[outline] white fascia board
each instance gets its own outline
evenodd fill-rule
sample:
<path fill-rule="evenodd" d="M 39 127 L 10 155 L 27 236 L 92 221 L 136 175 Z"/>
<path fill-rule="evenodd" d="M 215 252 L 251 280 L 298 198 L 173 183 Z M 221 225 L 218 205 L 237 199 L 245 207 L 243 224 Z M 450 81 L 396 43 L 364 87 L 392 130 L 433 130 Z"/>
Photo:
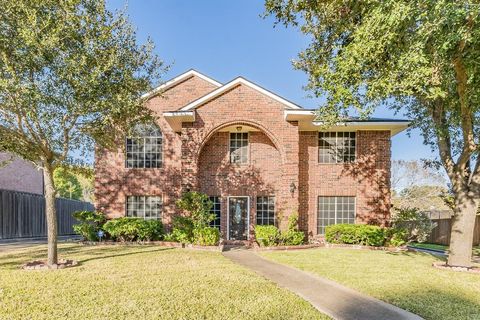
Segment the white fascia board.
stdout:
<path fill-rule="evenodd" d="M 313 119 L 315 116 L 315 111 L 313 110 L 307 110 L 304 109 L 300 110 L 285 110 L 284 112 L 284 116 L 285 120 L 289 121 L 293 121 L 302 119 L 311 118 Z"/>
<path fill-rule="evenodd" d="M 175 117 L 182 118 L 183 121 L 195 121 L 195 113 L 192 111 L 172 111 L 170 112 L 164 112 L 163 115 L 166 118 L 171 118 Z"/>
<path fill-rule="evenodd" d="M 166 82 L 147 93 L 141 96 L 142 99 L 146 99 L 151 97 L 160 92 L 167 89 L 173 85 L 184 80 L 193 76 L 196 76 L 216 86 L 221 88 L 222 84 L 192 69 Z"/>
<path fill-rule="evenodd" d="M 301 107 L 273 93 L 245 79 L 241 77 L 239 77 L 206 95 L 192 102 L 180 109 L 180 110 L 185 111 L 191 110 L 203 104 L 234 87 L 241 84 L 249 87 L 277 101 L 292 109 L 297 109 L 302 110 Z"/>

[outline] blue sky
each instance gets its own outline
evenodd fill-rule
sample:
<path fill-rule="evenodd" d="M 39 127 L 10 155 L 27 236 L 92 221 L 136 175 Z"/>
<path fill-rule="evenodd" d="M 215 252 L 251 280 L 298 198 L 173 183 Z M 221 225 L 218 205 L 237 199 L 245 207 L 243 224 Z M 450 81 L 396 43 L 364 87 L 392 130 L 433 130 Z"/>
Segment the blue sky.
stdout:
<path fill-rule="evenodd" d="M 306 108 L 316 108 L 318 101 L 308 97 L 308 93 L 302 89 L 308 79 L 304 73 L 293 69 L 291 62 L 308 44 L 308 39 L 293 28 L 286 28 L 280 25 L 274 28 L 274 22 L 272 18 L 263 19 L 259 16 L 263 13 L 263 1 L 253 0 L 232 1 L 216 0 L 107 0 L 110 9 L 123 9 L 127 4 L 127 13 L 136 28 L 139 41 L 144 42 L 147 37 L 151 37 L 156 45 L 156 52 L 171 68 L 164 80 L 171 78 L 189 69 L 193 68 L 221 82 L 226 82 L 240 75 Z M 409 138 L 405 132 L 395 136 L 392 141 L 392 159 L 417 159 L 434 157 L 429 148 L 422 144 L 422 139 L 416 130 Z M 402 115 L 394 115 L 392 111 L 381 108 L 376 111 L 374 116 L 379 117 L 402 118 Z"/>

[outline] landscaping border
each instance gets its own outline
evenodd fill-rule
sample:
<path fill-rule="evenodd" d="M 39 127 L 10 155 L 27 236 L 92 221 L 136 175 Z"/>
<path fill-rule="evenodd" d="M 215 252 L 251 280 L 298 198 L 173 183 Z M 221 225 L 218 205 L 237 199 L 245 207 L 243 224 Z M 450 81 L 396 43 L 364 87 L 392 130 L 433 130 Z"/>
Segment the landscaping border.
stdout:
<path fill-rule="evenodd" d="M 408 251 L 407 247 L 388 247 L 382 246 L 378 247 L 374 246 L 356 245 L 350 244 L 339 244 L 327 243 L 327 242 L 323 245 L 327 248 L 343 248 L 348 249 L 369 250 L 387 251 L 392 252 L 404 252 Z"/>
<path fill-rule="evenodd" d="M 163 247 L 176 248 L 192 249 L 196 250 L 211 251 L 219 251 L 219 252 L 223 251 L 223 245 L 215 246 L 203 246 L 192 244 L 186 244 L 177 242 L 161 241 L 149 241 L 127 242 L 105 241 L 98 242 L 92 241 L 79 241 L 80 244 L 88 246 L 141 246 L 150 245 Z"/>
<path fill-rule="evenodd" d="M 286 251 L 299 250 L 315 248 L 323 247 L 326 245 L 322 244 L 306 244 L 304 245 L 298 245 L 284 246 L 280 246 L 254 247 L 253 250 L 256 251 Z"/>

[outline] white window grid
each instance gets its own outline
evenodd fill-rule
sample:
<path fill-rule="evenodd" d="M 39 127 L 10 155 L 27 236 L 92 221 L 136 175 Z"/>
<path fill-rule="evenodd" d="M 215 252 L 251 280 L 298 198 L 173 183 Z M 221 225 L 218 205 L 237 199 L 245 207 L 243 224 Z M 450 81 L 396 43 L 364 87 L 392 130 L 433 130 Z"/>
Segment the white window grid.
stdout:
<path fill-rule="evenodd" d="M 126 138 L 126 160 L 125 166 L 128 168 L 159 168 L 162 166 L 163 158 L 163 135 L 159 128 L 153 125 L 148 126 L 145 125 L 139 126 L 134 130 L 137 135 L 133 137 Z"/>
<path fill-rule="evenodd" d="M 221 206 L 220 197 L 216 196 L 210 196 L 209 199 L 212 203 L 213 204 L 212 206 L 211 213 L 215 214 L 215 218 L 214 220 L 210 222 L 210 226 L 213 227 L 218 228 L 220 231 L 221 223 Z"/>
<path fill-rule="evenodd" d="M 163 204 L 162 201 L 162 197 L 158 196 L 127 196 L 126 215 L 128 217 L 133 217 L 142 218 L 146 220 L 153 219 L 160 219 L 161 217 Z"/>
<path fill-rule="evenodd" d="M 354 224 L 355 222 L 356 211 L 355 208 L 355 197 L 349 196 L 319 196 L 318 199 L 317 228 L 317 234 L 325 234 L 325 230 L 326 226 L 330 225 L 339 224 Z"/>
<path fill-rule="evenodd" d="M 354 162 L 356 157 L 356 132 L 319 132 L 318 148 L 319 152 L 319 163 L 343 163 Z"/>
<path fill-rule="evenodd" d="M 257 200 L 256 205 L 256 216 L 257 214 L 256 221 L 257 225 L 275 225 L 275 196 L 260 196 L 255 200 Z"/>
<path fill-rule="evenodd" d="M 231 132 L 230 135 L 229 151 L 230 157 L 230 163 L 243 164 L 248 163 L 248 141 L 249 139 L 248 132 Z"/>

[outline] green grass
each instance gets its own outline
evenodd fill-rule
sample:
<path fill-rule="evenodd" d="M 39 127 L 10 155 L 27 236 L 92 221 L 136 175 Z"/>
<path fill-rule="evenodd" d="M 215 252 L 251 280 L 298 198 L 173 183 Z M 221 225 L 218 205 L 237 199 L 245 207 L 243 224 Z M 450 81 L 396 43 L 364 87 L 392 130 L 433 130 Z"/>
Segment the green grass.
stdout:
<path fill-rule="evenodd" d="M 440 258 L 423 253 L 404 252 L 396 253 L 377 251 L 331 248 L 321 248 L 298 251 L 282 252 L 266 252 L 261 254 L 267 258 L 311 272 L 330 279 L 420 315 L 427 319 L 480 319 L 480 274 L 470 274 L 436 269 L 432 267 L 432 263 Z"/>
<path fill-rule="evenodd" d="M 408 245 L 415 247 L 427 249 L 442 250 L 444 251 L 448 249 L 449 247 L 444 245 L 428 243 L 412 243 Z M 478 256 L 480 256 L 480 246 L 474 246 L 472 250 L 473 255 Z"/>
<path fill-rule="evenodd" d="M 8 253 L 0 253 L 0 319 L 174 319 L 328 319 L 304 300 L 224 258 L 220 253 L 166 248 L 151 246 L 118 246 L 87 247 L 76 244 L 60 244 L 60 257 L 79 260 L 80 265 L 73 268 L 51 271 L 32 270 L 28 271 L 20 270 L 19 265 L 27 261 L 45 258 L 46 249 L 43 245 Z"/>

